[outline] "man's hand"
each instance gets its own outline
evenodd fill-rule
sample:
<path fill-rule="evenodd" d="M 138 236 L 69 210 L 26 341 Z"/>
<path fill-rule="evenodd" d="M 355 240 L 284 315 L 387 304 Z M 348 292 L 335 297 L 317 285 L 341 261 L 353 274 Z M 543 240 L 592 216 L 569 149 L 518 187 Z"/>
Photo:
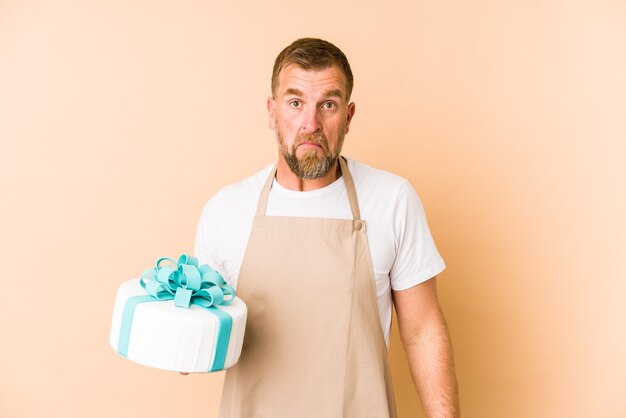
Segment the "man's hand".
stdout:
<path fill-rule="evenodd" d="M 393 291 L 393 298 L 398 320 L 399 330 L 408 359 L 412 376 L 428 418 L 456 418 L 460 417 L 458 390 L 448 329 L 438 302 L 436 288 L 436 276 L 425 282 L 405 290 L 399 291 Z"/>

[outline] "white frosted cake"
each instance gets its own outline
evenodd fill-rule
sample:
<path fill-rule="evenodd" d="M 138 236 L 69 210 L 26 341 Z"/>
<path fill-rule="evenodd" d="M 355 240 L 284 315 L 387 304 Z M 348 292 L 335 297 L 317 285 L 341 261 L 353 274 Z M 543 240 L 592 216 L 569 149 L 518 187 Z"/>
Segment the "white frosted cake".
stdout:
<path fill-rule="evenodd" d="M 192 303 L 185 307 L 175 306 L 175 299 L 161 300 L 148 295 L 146 289 L 145 277 L 125 282 L 118 289 L 114 309 L 109 343 L 114 350 L 129 359 L 143 365 L 166 370 L 197 373 L 222 370 L 233 366 L 239 359 L 243 342 L 247 312 L 246 305 L 236 296 L 227 304 L 218 304 L 208 307 Z"/>

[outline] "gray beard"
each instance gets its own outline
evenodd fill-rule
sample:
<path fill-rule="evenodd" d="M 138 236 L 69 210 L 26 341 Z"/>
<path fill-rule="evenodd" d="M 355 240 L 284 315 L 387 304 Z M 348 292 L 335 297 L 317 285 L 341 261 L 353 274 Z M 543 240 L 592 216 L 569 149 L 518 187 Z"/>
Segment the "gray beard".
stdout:
<path fill-rule="evenodd" d="M 331 152 L 328 148 L 328 142 L 323 134 L 314 134 L 303 136 L 299 135 L 292 147 L 291 152 L 287 149 L 277 127 L 275 131 L 277 141 L 279 145 L 279 151 L 283 157 L 291 171 L 298 177 L 302 179 L 315 179 L 325 176 L 338 159 L 342 148 L 344 137 L 343 133 L 340 134 L 339 140 L 335 152 Z M 323 154 L 320 158 L 314 150 L 306 151 L 299 160 L 296 154 L 296 150 L 299 144 L 306 141 L 312 141 L 320 144 L 323 149 Z"/>

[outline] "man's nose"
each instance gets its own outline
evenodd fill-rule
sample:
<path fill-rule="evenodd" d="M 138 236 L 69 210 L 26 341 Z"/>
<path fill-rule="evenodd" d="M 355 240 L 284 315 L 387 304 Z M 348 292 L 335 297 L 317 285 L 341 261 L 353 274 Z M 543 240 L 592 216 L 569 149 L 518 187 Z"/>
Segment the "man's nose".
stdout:
<path fill-rule="evenodd" d="M 306 110 L 304 114 L 304 119 L 301 127 L 301 131 L 305 133 L 312 133 L 317 131 L 321 129 L 320 116 L 317 107 L 313 107 Z"/>

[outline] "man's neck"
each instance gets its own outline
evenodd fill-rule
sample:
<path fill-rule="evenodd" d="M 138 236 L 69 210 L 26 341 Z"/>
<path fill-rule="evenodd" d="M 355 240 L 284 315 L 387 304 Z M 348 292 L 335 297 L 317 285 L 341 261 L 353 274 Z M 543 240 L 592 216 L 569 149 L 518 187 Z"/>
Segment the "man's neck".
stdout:
<path fill-rule="evenodd" d="M 339 178 L 341 174 L 338 161 L 335 162 L 326 175 L 315 179 L 303 179 L 295 175 L 291 170 L 283 158 L 279 156 L 276 175 L 277 182 L 286 189 L 297 191 L 309 191 L 319 189 L 328 186 Z"/>

